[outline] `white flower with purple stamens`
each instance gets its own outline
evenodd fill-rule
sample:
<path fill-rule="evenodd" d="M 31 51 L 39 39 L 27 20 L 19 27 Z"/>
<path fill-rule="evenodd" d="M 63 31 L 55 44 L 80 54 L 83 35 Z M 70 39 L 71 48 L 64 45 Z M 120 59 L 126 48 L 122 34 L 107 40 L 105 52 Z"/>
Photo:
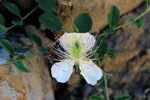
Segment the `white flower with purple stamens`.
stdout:
<path fill-rule="evenodd" d="M 64 53 L 59 47 L 52 47 L 52 51 L 60 58 L 56 59 L 53 56 L 49 57 L 49 59 L 58 61 L 60 61 L 54 64 L 53 65 L 51 69 L 52 75 L 58 82 L 64 83 L 68 81 L 70 77 L 72 72 L 73 72 L 73 66 L 77 64 L 81 72 L 80 73 L 85 79 L 86 80 L 88 84 L 94 85 L 98 82 L 97 81 L 101 79 L 103 74 L 102 75 L 102 71 L 95 63 L 94 65 L 93 60 L 97 60 L 101 58 L 99 58 L 91 59 L 92 55 L 93 56 L 97 49 L 95 50 L 93 50 L 93 48 L 95 45 L 96 40 L 94 36 L 89 33 L 82 33 L 84 34 L 76 33 L 65 33 L 64 35 L 60 37 L 59 42 L 61 46 L 62 46 L 65 51 Z"/>

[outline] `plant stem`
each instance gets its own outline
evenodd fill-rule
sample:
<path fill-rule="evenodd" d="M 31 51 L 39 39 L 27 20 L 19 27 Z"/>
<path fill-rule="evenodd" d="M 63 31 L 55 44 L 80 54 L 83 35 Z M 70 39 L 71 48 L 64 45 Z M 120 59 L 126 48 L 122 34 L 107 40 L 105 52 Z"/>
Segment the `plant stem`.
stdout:
<path fill-rule="evenodd" d="M 58 7 L 57 11 L 57 15 L 59 15 L 60 9 L 62 5 L 62 4 Z"/>
<path fill-rule="evenodd" d="M 106 92 L 106 100 L 109 100 L 109 96 L 108 92 L 107 81 L 105 73 L 103 77 L 104 77 L 105 88 Z"/>
<path fill-rule="evenodd" d="M 11 26 L 6 29 L 6 31 L 10 30 L 11 29 L 17 25 L 15 24 Z"/>
<path fill-rule="evenodd" d="M 147 10 L 149 6 L 147 2 L 146 4 L 147 6 Z"/>
<path fill-rule="evenodd" d="M 106 56 L 102 61 L 99 66 L 100 68 L 102 66 L 104 62 L 109 56 Z"/>
<path fill-rule="evenodd" d="M 130 24 L 134 23 L 134 21 L 129 21 L 131 22 L 128 22 L 115 28 L 113 29 L 115 30 L 119 29 Z"/>
<path fill-rule="evenodd" d="M 1 64 L 0 65 L 1 66 L 2 66 L 13 63 L 19 61 L 27 60 L 34 57 L 35 56 L 41 54 L 39 51 L 38 53 L 36 53 L 31 56 L 21 59 L 8 62 Z"/>
<path fill-rule="evenodd" d="M 22 20 L 24 20 L 35 11 L 38 7 L 37 5 L 35 8 L 31 10 L 28 14 L 23 17 Z"/>
<path fill-rule="evenodd" d="M 131 21 L 119 26 L 113 29 L 115 30 L 119 29 L 133 23 L 139 19 L 150 11 L 148 8 L 146 11 L 145 11 L 137 17 Z M 98 36 L 100 37 L 106 34 L 104 33 L 102 33 Z"/>
<path fill-rule="evenodd" d="M 23 21 L 24 20 L 35 11 L 38 7 L 37 5 L 34 9 L 33 9 L 26 15 L 21 19 Z M 15 24 L 7 28 L 7 31 L 11 29 L 17 25 Z"/>
<path fill-rule="evenodd" d="M 20 61 L 27 60 L 34 57 L 35 56 L 40 55 L 38 54 L 43 54 L 39 52 L 37 53 L 36 53 L 28 57 L 21 59 L 8 62 L 1 64 L 0 65 L 1 66 L 13 63 L 17 61 Z M 58 42 L 58 40 L 54 42 L 50 45 L 53 46 Z M 50 48 L 51 48 L 51 47 L 50 46 Z"/>

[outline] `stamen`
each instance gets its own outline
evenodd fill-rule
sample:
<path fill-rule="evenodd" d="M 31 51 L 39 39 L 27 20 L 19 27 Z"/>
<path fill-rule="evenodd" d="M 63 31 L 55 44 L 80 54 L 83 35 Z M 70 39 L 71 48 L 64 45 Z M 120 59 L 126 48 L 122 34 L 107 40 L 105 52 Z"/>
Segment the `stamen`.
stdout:
<path fill-rule="evenodd" d="M 59 40 L 56 34 L 52 31 L 51 31 L 55 37 L 57 41 L 58 40 Z"/>
<path fill-rule="evenodd" d="M 97 30 L 95 38 L 96 39 L 97 35 L 98 37 L 99 31 L 98 30 Z"/>
<path fill-rule="evenodd" d="M 47 56 L 44 56 L 47 58 L 54 61 L 62 61 L 54 58 L 51 58 Z M 51 57 L 52 57 L 52 56 L 51 55 Z"/>
<path fill-rule="evenodd" d="M 67 57 L 65 58 L 70 58 L 70 54 L 69 56 L 68 54 L 61 51 L 57 51 L 59 50 L 54 47 L 53 46 L 51 50 L 56 54 L 56 55 L 61 57 L 62 56 Z"/>
<path fill-rule="evenodd" d="M 99 60 L 107 55 L 105 53 L 104 55 L 98 58 L 90 59 L 91 60 Z"/>
<path fill-rule="evenodd" d="M 102 43 L 102 39 L 101 41 L 99 45 L 99 46 L 97 46 L 97 47 L 93 52 L 93 49 L 97 44 L 98 42 L 97 41 L 99 40 L 99 38 L 96 42 L 92 48 L 91 48 L 89 53 L 84 56 L 89 56 L 90 54 L 90 57 L 94 56 L 94 55 L 99 48 L 101 44 Z"/>

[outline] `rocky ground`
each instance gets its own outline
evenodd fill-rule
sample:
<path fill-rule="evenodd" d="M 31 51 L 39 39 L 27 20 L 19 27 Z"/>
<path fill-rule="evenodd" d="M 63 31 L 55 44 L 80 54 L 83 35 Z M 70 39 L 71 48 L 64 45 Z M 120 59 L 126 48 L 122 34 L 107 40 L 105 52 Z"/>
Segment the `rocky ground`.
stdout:
<path fill-rule="evenodd" d="M 150 12 L 143 17 L 144 21 L 143 27 L 139 29 L 133 24 L 130 25 L 118 30 L 114 34 L 103 37 L 108 41 L 109 48 L 114 48 L 119 52 L 119 56 L 117 60 L 113 61 L 109 59 L 105 62 L 102 68 L 107 72 L 112 73 L 112 77 L 108 77 L 108 81 L 109 93 L 111 100 L 115 100 L 115 98 L 124 94 L 130 94 L 132 98 L 131 100 L 150 100 L 150 38 Z M 25 63 L 31 73 L 27 74 L 18 72 L 16 68 L 12 65 L 0 67 L 0 100 L 62 100 L 88 100 L 89 96 L 95 94 L 105 98 L 105 92 L 104 83 L 102 82 L 94 86 L 88 85 L 80 75 L 73 73 L 70 79 L 67 83 L 63 84 L 56 82 L 56 80 L 51 78 L 51 75 L 49 70 L 51 66 L 48 60 L 41 55 L 38 56 L 25 62 Z M 17 27 L 10 31 L 5 36 L 1 36 L 0 38 L 6 38 L 10 40 L 13 44 L 17 52 L 24 52 L 27 56 L 35 53 L 39 49 L 35 44 L 30 41 L 27 35 L 30 32 L 38 34 L 42 39 L 45 46 L 46 46 L 45 40 L 51 41 L 55 39 L 50 33 L 50 31 L 39 28 L 40 24 L 35 17 L 35 15 L 38 16 L 43 12 L 38 10 L 34 14 L 30 16 L 30 19 L 27 19 L 22 27 Z M 121 10 L 122 16 L 119 25 L 123 24 L 133 19 L 143 12 L 146 8 L 145 3 L 141 4 L 142 0 L 127 0 L 125 1 L 115 0 L 115 5 L 118 5 Z M 85 2 L 81 2 L 82 1 L 78 0 L 72 2 L 77 4 L 74 8 L 75 10 L 73 14 L 74 18 L 77 14 L 77 13 L 95 11 L 91 9 L 101 9 L 100 13 L 108 12 L 109 6 L 113 3 L 108 0 L 106 0 L 107 2 L 96 0 L 96 2 L 91 3 L 91 8 L 88 9 L 88 2 L 85 0 Z M 95 32 L 97 29 L 101 29 L 107 25 L 107 20 L 100 15 L 97 15 L 98 12 L 89 13 L 94 20 L 94 23 L 99 23 L 93 25 L 94 29 L 91 31 Z M 21 8 L 24 13 L 30 11 L 35 4 L 30 1 L 32 0 L 20 0 L 16 2 Z M 84 3 L 85 6 L 80 7 L 80 9 L 75 9 L 80 3 Z M 62 18 L 64 23 L 67 25 L 70 25 L 70 23 L 66 23 L 67 19 Z M 94 8 L 94 4 L 97 4 L 101 2 L 101 6 L 97 6 Z M 97 21 L 99 17 L 103 22 Z M 5 54 L 1 49 L 0 54 Z M 4 96 L 9 97 L 4 99 Z M 29 10 L 23 10 L 27 8 Z M 7 89 L 9 91 L 3 91 Z M 8 15 L 5 13 L 6 16 L 10 16 Z M 106 11 L 103 10 L 107 8 Z M 1 62 L 3 60 L 0 58 Z M 135 9 L 133 8 L 138 7 Z M 4 13 L 3 11 L 0 12 Z M 27 25 L 32 24 L 34 25 Z"/>

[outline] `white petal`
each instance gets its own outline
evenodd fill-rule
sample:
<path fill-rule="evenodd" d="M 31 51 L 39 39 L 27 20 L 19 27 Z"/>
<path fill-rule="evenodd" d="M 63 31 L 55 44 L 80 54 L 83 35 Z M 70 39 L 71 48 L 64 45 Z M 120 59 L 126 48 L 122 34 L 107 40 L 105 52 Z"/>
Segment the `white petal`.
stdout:
<path fill-rule="evenodd" d="M 75 62 L 71 60 L 64 60 L 61 62 L 56 63 L 52 66 L 51 70 L 52 76 L 59 82 L 64 83 L 69 80 L 70 76 L 73 71 L 73 66 Z"/>
<path fill-rule="evenodd" d="M 97 81 L 101 79 L 103 75 L 102 72 L 102 70 L 101 69 L 96 66 L 98 65 L 96 65 L 91 61 L 80 61 L 79 63 L 79 67 L 81 71 L 81 75 L 84 77 L 88 84 L 94 85 L 98 82 Z"/>
<path fill-rule="evenodd" d="M 70 48 L 72 48 L 72 47 L 75 42 L 75 41 L 79 39 L 80 35 L 79 33 L 66 33 L 62 36 L 61 36 L 59 40 L 61 45 L 65 50 L 69 52 Z"/>
<path fill-rule="evenodd" d="M 70 53 L 72 51 L 70 51 L 73 47 L 77 40 L 79 42 L 82 49 L 82 52 L 86 53 L 88 51 L 92 48 L 93 48 L 94 45 L 96 40 L 95 40 L 94 36 L 89 33 L 66 33 L 62 36 L 61 36 L 59 40 L 61 45 L 64 49 Z"/>
<path fill-rule="evenodd" d="M 83 43 L 83 48 L 86 53 L 89 49 L 90 51 L 90 47 L 91 49 L 94 45 L 96 40 L 95 40 L 94 36 L 89 33 L 82 33 L 84 34 L 80 34 L 80 39 L 79 39 L 81 43 L 82 45 Z"/>

